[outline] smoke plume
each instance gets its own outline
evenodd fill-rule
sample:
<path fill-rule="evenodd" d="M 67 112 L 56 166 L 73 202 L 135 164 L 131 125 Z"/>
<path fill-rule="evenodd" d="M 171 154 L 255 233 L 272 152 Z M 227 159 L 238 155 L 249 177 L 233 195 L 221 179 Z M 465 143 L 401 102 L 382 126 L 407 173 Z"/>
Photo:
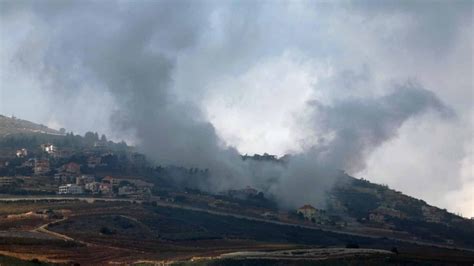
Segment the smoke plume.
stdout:
<path fill-rule="evenodd" d="M 340 170 L 355 172 L 364 169 L 366 157 L 376 148 L 397 135 L 397 131 L 406 121 L 431 109 L 448 114 L 447 109 L 433 93 L 416 84 L 407 82 L 393 88 L 392 92 L 380 97 L 342 100 L 328 104 L 315 100 L 307 102 L 308 127 L 312 129 L 312 144 L 290 157 L 285 164 L 270 161 L 258 162 L 242 159 L 237 149 L 228 145 L 219 137 L 213 125 L 209 122 L 198 104 L 180 99 L 174 90 L 176 62 L 189 51 L 196 48 L 203 35 L 212 25 L 213 15 L 217 8 L 190 1 L 142 2 L 138 3 L 109 1 L 47 2 L 32 2 L 27 8 L 12 2 L 6 13 L 30 11 L 31 20 L 39 25 L 42 37 L 36 40 L 39 51 L 32 61 L 31 55 L 21 48 L 16 56 L 18 65 L 42 81 L 41 86 L 58 100 L 73 97 L 87 85 L 97 92 L 106 93 L 112 97 L 114 106 L 110 112 L 110 121 L 116 131 L 133 135 L 138 148 L 157 164 L 209 169 L 210 175 L 206 180 L 198 180 L 194 185 L 202 189 L 215 192 L 251 186 L 263 191 L 275 198 L 281 206 L 290 208 L 307 203 L 323 206 L 324 192 L 332 187 Z M 189 93 L 204 90 L 199 87 L 192 87 L 193 81 L 187 80 Z M 201 62 L 205 66 L 210 62 Z"/>

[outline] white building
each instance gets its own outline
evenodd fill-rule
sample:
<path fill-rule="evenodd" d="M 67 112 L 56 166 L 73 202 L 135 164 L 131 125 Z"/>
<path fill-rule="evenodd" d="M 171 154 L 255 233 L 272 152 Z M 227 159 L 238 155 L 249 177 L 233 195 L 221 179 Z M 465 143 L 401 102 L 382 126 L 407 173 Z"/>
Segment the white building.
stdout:
<path fill-rule="evenodd" d="M 102 185 L 98 182 L 89 182 L 91 183 L 86 183 L 85 185 L 85 189 L 88 190 L 93 193 L 96 193 L 100 191 L 100 185 Z"/>
<path fill-rule="evenodd" d="M 59 187 L 58 194 L 81 194 L 83 193 L 83 189 L 82 187 L 75 184 L 66 184 L 68 185 L 60 186 Z"/>
<path fill-rule="evenodd" d="M 18 158 L 22 158 L 27 156 L 28 154 L 27 149 L 25 148 L 21 148 L 23 149 L 19 149 L 16 151 L 16 155 Z"/>
<path fill-rule="evenodd" d="M 52 144 L 44 144 L 42 145 L 41 145 L 45 152 L 49 154 L 54 154 L 57 150 L 56 146 L 55 146 Z"/>
<path fill-rule="evenodd" d="M 118 195 L 122 196 L 125 195 L 130 195 L 135 194 L 137 193 L 137 189 L 131 186 L 130 186 L 126 185 L 128 186 L 119 187 L 118 191 Z"/>

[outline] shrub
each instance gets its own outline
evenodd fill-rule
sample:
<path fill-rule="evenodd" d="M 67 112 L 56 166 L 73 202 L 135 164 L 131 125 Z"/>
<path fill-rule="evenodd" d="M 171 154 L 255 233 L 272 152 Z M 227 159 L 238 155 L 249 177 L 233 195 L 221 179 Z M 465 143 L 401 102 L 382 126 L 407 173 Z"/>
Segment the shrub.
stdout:
<path fill-rule="evenodd" d="M 102 227 L 100 230 L 100 233 L 106 235 L 110 235 L 115 234 L 115 231 L 112 230 L 106 227 Z"/>
<path fill-rule="evenodd" d="M 347 245 L 346 243 L 346 248 L 351 248 L 355 249 L 359 248 L 359 245 L 356 243 L 348 243 Z"/>

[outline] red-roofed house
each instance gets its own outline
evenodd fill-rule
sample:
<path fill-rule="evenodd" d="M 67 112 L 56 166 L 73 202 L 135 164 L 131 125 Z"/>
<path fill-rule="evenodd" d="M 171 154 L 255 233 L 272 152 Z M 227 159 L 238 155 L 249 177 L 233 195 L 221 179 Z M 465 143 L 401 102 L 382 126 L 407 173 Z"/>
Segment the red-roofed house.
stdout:
<path fill-rule="evenodd" d="M 310 220 L 314 218 L 316 218 L 317 210 L 313 206 L 309 205 L 305 205 L 297 209 L 297 213 L 300 214 L 302 214 L 306 219 Z"/>
<path fill-rule="evenodd" d="M 61 171 L 64 172 L 72 174 L 80 174 L 80 165 L 74 162 L 69 162 L 71 163 L 66 164 L 61 167 Z"/>

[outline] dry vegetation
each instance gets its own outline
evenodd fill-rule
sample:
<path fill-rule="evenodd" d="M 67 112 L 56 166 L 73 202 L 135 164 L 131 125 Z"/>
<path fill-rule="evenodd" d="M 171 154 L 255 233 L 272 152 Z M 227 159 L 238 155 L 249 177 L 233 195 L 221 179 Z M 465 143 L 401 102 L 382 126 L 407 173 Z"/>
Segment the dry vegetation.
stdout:
<path fill-rule="evenodd" d="M 319 248 L 327 246 L 343 247 L 348 243 L 356 243 L 362 247 L 390 250 L 395 244 L 405 259 L 449 259 L 465 262 L 470 259 L 474 260 L 474 254 L 451 250 L 436 250 L 424 247 L 423 253 L 420 253 L 420 247 L 391 242 L 387 240 L 376 240 L 293 227 L 283 226 L 214 215 L 185 210 L 125 202 L 101 202 L 89 203 L 78 201 L 49 201 L 29 202 L 20 202 L 0 204 L 0 225 L 1 229 L 0 254 L 11 256 L 27 260 L 38 259 L 42 261 L 58 263 L 78 263 L 86 265 L 97 265 L 113 262 L 117 263 L 152 262 L 186 262 L 198 258 L 206 258 L 196 261 L 207 264 L 220 263 L 223 259 L 232 264 L 231 260 L 236 258 L 218 258 L 220 254 L 242 251 L 269 251 L 310 248 Z M 63 213 L 64 218 L 35 218 L 27 216 L 15 216 L 15 223 L 9 222 L 7 214 L 18 214 L 47 209 Z M 250 263 L 256 258 L 243 258 Z"/>

